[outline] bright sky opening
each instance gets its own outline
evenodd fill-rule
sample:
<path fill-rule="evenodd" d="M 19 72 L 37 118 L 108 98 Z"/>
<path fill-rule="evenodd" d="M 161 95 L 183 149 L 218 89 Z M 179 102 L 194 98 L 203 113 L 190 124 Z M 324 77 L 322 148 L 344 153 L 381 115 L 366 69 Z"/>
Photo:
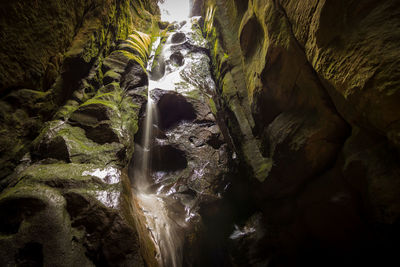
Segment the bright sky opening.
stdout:
<path fill-rule="evenodd" d="M 159 2 L 159 5 L 161 13 L 161 20 L 163 21 L 167 21 L 171 22 L 176 21 L 181 22 L 179 21 L 187 20 L 189 16 L 190 12 L 190 0 L 165 0 L 164 3 Z"/>

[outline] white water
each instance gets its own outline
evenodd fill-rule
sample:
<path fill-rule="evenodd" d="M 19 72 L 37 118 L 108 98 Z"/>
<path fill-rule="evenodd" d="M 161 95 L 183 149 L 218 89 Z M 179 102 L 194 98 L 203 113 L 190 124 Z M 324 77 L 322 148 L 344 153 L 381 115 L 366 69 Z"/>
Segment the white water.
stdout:
<path fill-rule="evenodd" d="M 153 240 L 157 253 L 156 258 L 158 262 L 159 266 L 170 267 L 179 267 L 183 265 L 183 253 L 184 231 L 193 216 L 190 207 L 184 207 L 176 201 L 170 192 L 163 192 L 163 186 L 156 185 L 160 181 L 153 181 L 151 170 L 151 165 L 152 147 L 155 138 L 154 131 L 158 121 L 157 109 L 151 96 L 153 88 L 161 88 L 165 90 L 173 90 L 177 82 L 183 81 L 179 74 L 184 66 L 181 67 L 161 74 L 150 75 L 148 90 L 148 99 L 146 107 L 146 115 L 144 123 L 144 130 L 142 135 L 141 146 L 139 144 L 135 146 L 134 179 L 134 192 L 142 213 L 146 221 L 145 223 L 148 230 L 148 236 Z M 160 3 L 160 8 L 163 21 L 177 21 L 188 20 L 189 14 L 189 4 L 190 0 L 165 0 L 164 3 Z M 155 59 L 155 52 L 160 44 L 161 39 L 159 37 L 153 44 L 148 64 L 148 73 L 150 73 Z M 169 47 L 170 43 L 168 39 L 160 55 L 162 57 L 163 53 L 170 54 Z M 189 32 L 191 29 L 191 24 L 189 21 L 183 28 Z M 158 79 L 152 77 L 158 77 Z"/>
<path fill-rule="evenodd" d="M 157 111 L 152 98 L 151 93 L 157 83 L 150 76 L 148 90 L 148 99 L 146 107 L 146 115 L 144 125 L 144 131 L 142 137 L 142 147 L 136 145 L 135 149 L 134 188 L 135 195 L 142 212 L 146 220 L 145 223 L 149 231 L 148 236 L 151 237 L 155 245 L 157 252 L 156 258 L 158 262 L 159 266 L 168 266 L 178 267 L 182 266 L 182 255 L 183 235 L 180 229 L 186 225 L 170 215 L 166 202 L 168 195 L 160 192 L 160 188 L 155 190 L 152 187 L 153 183 L 151 173 L 151 165 L 152 147 L 154 140 L 154 127 L 156 127 L 158 119 Z M 148 72 L 150 73 L 154 58 L 154 54 L 160 42 L 159 38 L 153 45 L 148 66 Z"/>

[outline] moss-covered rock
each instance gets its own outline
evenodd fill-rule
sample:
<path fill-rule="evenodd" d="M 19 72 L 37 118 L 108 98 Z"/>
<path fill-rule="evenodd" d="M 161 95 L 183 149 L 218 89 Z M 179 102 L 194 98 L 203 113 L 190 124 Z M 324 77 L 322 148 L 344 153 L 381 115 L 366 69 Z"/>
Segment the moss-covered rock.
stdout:
<path fill-rule="evenodd" d="M 6 111 L 17 115 L 13 117 L 4 113 L 1 120 L 3 132 L 0 142 L 3 148 L 0 158 L 2 168 L 0 179 L 10 174 L 12 170 L 28 149 L 29 144 L 37 135 L 44 122 L 50 119 L 60 106 L 71 100 L 71 95 L 74 101 L 84 102 L 92 96 L 101 84 L 103 79 L 103 71 L 90 71 L 96 69 L 104 57 L 108 55 L 115 47 L 115 43 L 127 38 L 134 30 L 146 31 L 151 29 L 153 17 L 157 19 L 158 8 L 154 0 L 134 1 L 97 0 L 89 1 L 72 0 L 67 2 L 55 1 L 49 4 L 44 1 L 37 1 L 30 3 L 19 1 L 1 3 L 1 22 L 2 34 L 0 38 L 0 97 L 8 104 L 13 107 L 19 106 L 22 112 Z M 67 117 L 76 107 L 70 102 L 64 109 L 59 111 L 56 117 L 61 118 Z M 14 134 L 15 121 L 22 121 L 29 134 L 21 133 Z M 116 81 L 115 75 L 105 77 L 105 83 Z M 19 113 L 21 118 L 15 118 Z"/>
<path fill-rule="evenodd" d="M 24 32 L 20 39 L 34 35 L 37 31 L 37 22 L 43 26 L 41 38 L 35 45 L 31 43 L 17 49 L 25 49 L 25 53 L 15 55 L 25 60 L 24 70 L 28 75 L 19 78 L 19 68 L 2 72 L 0 90 L 7 89 L 7 94 L 1 101 L 1 122 L 2 128 L 0 142 L 2 177 L 10 175 L 1 182 L 0 209 L 2 220 L 0 228 L 1 265 L 96 266 L 100 265 L 121 266 L 144 266 L 139 249 L 138 237 L 128 202 L 131 193 L 128 178 L 123 170 L 133 153 L 133 137 L 137 131 L 138 112 L 144 102 L 132 97 L 136 93 L 144 94 L 135 88 L 147 85 L 147 76 L 140 64 L 144 64 L 145 59 L 139 59 L 133 51 L 115 50 L 115 44 L 128 37 L 135 29 L 145 30 L 150 27 L 153 15 L 144 8 L 157 12 L 156 5 L 147 1 L 125 1 L 101 0 L 82 3 L 75 1 L 72 9 L 66 4 L 54 2 L 42 9 L 34 5 L 20 2 L 0 4 L 22 12 L 15 18 L 26 17 L 19 23 L 32 23 L 33 32 Z M 64 55 L 51 59 L 47 68 L 45 62 L 52 53 L 60 53 Z M 8 17 L 2 16 L 6 31 L 2 37 L 8 37 Z M 30 81 L 26 88 L 34 88 L 39 90 L 24 89 L 16 90 L 25 81 Z M 3 46 L 0 50 L 0 55 L 7 50 L 10 46 Z M 57 19 L 50 19 L 56 14 L 63 16 Z M 23 162 L 15 168 L 23 154 Z M 14 57 L 15 65 L 22 61 Z M 4 58 L 1 68 L 8 64 Z M 27 14 L 31 7 L 35 14 Z M 29 76 L 35 68 L 36 76 Z M 33 53 L 39 48 L 41 53 Z M 63 105 L 54 115 L 59 105 Z M 47 30 L 46 38 L 42 38 Z"/>
<path fill-rule="evenodd" d="M 399 69 L 394 67 L 399 61 L 397 20 L 398 6 L 392 1 L 375 2 L 256 0 L 258 1 L 218 0 L 196 0 L 194 13 L 205 16 L 204 35 L 209 38 L 215 76 L 219 86 L 218 97 L 214 98 L 217 110 L 225 117 L 226 125 L 238 154 L 252 169 L 251 177 L 259 178 L 256 171 L 268 169 L 262 176 L 261 183 L 254 181 L 249 198 L 256 196 L 255 206 L 262 210 L 262 222 L 266 235 L 262 237 L 248 233 L 242 241 L 246 244 L 243 255 L 255 255 L 245 261 L 263 265 L 267 261 L 280 265 L 318 264 L 324 261 L 325 256 L 316 259 L 308 254 L 297 255 L 296 250 L 301 247 L 311 251 L 318 246 L 330 247 L 338 256 L 337 264 L 350 258 L 362 261 L 359 252 L 377 251 L 377 257 L 367 257 L 372 261 L 387 257 L 395 258 L 395 252 L 389 248 L 397 241 L 388 235 L 397 236 L 399 214 L 398 183 L 399 177 L 395 164 L 398 160 L 398 143 L 399 97 L 398 93 Z M 319 245 L 310 244 L 307 239 L 315 240 Z M 275 232 L 278 236 L 269 236 L 266 232 Z M 278 248 L 276 254 L 267 247 Z M 261 159 L 269 160 L 269 167 Z M 284 261 L 287 256 L 294 261 Z"/>
<path fill-rule="evenodd" d="M 19 256 L 15 257 L 19 251 L 33 243 L 39 248 L 35 258 L 38 263 L 62 266 L 80 265 L 87 266 L 95 266 L 106 262 L 111 265 L 121 265 L 143 266 L 143 261 L 139 253 L 137 236 L 134 226 L 126 221 L 120 211 L 123 205 L 120 201 L 126 193 L 122 187 L 123 180 L 128 178 L 116 167 L 111 165 L 101 168 L 92 164 L 73 164 L 59 163 L 45 164 L 41 163 L 32 165 L 19 174 L 18 185 L 3 192 L 0 198 L 0 212 L 3 218 L 0 224 L 0 245 L 2 249 L 0 262 L 5 265 L 20 261 L 24 257 L 28 256 L 23 253 Z"/>

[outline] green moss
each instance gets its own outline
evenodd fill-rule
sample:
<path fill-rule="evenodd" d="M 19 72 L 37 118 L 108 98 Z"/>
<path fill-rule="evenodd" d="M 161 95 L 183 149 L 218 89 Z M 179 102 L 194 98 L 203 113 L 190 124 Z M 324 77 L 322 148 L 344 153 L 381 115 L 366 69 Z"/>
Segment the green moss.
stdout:
<path fill-rule="evenodd" d="M 187 97 L 198 100 L 201 99 L 202 95 L 199 90 L 195 89 L 196 90 L 185 91 L 183 94 Z M 177 86 L 176 88 L 178 89 Z"/>
<path fill-rule="evenodd" d="M 26 183 L 41 183 L 55 187 L 64 189 L 73 188 L 79 188 L 84 189 L 84 192 L 102 190 L 109 190 L 110 186 L 101 179 L 102 178 L 97 175 L 106 173 L 113 176 L 119 176 L 119 170 L 114 166 L 100 167 L 94 164 L 56 163 L 52 164 L 41 164 L 33 165 L 29 167 L 20 174 L 21 179 L 27 179 Z"/>
<path fill-rule="evenodd" d="M 56 179 L 63 180 L 74 180 L 85 181 L 89 180 L 90 176 L 83 175 L 84 172 L 88 172 L 94 170 L 96 165 L 90 164 L 78 164 L 70 163 L 72 164 L 62 163 L 56 163 L 54 164 L 50 164 L 44 165 L 40 164 L 31 166 L 25 170 L 22 174 L 22 176 L 28 176 L 32 180 L 40 182 L 44 182 L 49 181 Z"/>
<path fill-rule="evenodd" d="M 100 99 L 96 99 L 92 98 L 94 99 L 90 99 L 81 105 L 79 106 L 82 107 L 89 105 L 96 104 L 100 104 L 108 107 L 112 109 L 116 109 L 115 104 L 113 102 L 105 100 Z"/>
<path fill-rule="evenodd" d="M 216 105 L 213 99 L 211 98 L 209 98 L 209 106 L 211 110 L 214 115 L 217 114 L 217 110 Z"/>
<path fill-rule="evenodd" d="M 62 107 L 59 109 L 54 117 L 56 119 L 60 119 L 67 120 L 72 113 L 79 108 L 79 104 L 77 101 L 73 100 L 68 100 L 66 104 Z"/>
<path fill-rule="evenodd" d="M 121 78 L 121 74 L 114 72 L 116 71 L 110 70 L 106 72 L 103 79 L 103 83 L 105 84 L 109 84 L 111 82 L 115 82 L 120 80 Z"/>
<path fill-rule="evenodd" d="M 123 145 L 118 143 L 113 143 L 99 144 L 92 141 L 87 138 L 84 130 L 78 127 L 73 127 L 67 124 L 57 133 L 60 137 L 61 135 L 66 142 L 66 143 L 70 157 L 72 163 L 84 163 L 101 164 L 106 165 L 112 162 L 119 162 L 117 154 L 123 147 Z"/>

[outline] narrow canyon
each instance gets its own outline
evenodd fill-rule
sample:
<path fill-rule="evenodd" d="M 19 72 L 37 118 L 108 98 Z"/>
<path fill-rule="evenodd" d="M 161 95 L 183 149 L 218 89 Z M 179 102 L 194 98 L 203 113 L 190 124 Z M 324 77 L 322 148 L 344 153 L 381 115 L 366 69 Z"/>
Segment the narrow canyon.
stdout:
<path fill-rule="evenodd" d="M 39 266 L 109 266 L 140 267 L 225 266 L 287 267 L 308 266 L 399 266 L 400 237 L 400 4 L 398 0 L 360 1 L 306 0 L 75 0 L 33 1 L 0 1 L 0 266 L 34 267 Z"/>

